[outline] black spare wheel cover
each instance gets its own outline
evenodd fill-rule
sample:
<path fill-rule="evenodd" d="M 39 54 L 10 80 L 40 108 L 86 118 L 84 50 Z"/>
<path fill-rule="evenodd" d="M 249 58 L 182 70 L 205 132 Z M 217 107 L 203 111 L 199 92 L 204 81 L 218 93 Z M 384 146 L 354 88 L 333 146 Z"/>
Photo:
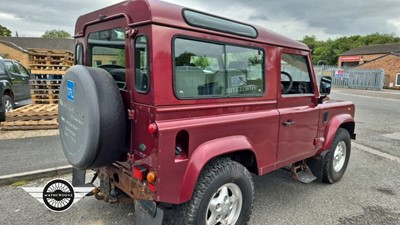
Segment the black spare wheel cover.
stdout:
<path fill-rule="evenodd" d="M 64 76 L 61 84 L 59 98 L 59 127 L 61 140 L 64 153 L 67 159 L 72 166 L 81 169 L 96 168 L 108 165 L 120 159 L 124 153 L 124 147 L 126 132 L 126 120 L 123 102 L 118 88 L 112 76 L 106 70 L 78 65 L 70 68 Z"/>

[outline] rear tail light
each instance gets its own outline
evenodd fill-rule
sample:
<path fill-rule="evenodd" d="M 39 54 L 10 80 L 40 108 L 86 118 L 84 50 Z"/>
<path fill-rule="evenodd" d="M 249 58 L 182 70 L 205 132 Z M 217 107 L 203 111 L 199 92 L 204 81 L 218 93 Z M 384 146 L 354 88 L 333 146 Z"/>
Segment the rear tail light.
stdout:
<path fill-rule="evenodd" d="M 134 165 L 132 169 L 132 176 L 138 180 L 145 183 L 142 184 L 146 185 L 149 190 L 154 193 L 158 190 L 157 189 L 154 183 L 156 181 L 157 177 L 156 172 L 148 169 L 147 165 Z"/>
<path fill-rule="evenodd" d="M 156 173 L 154 171 L 150 171 L 149 173 L 148 171 L 146 178 L 149 183 L 154 183 L 156 179 Z"/>
<path fill-rule="evenodd" d="M 156 133 L 158 129 L 156 124 L 155 123 L 151 123 L 150 125 L 149 123 L 148 129 L 148 133 L 151 134 L 155 134 Z"/>
<path fill-rule="evenodd" d="M 137 166 L 134 166 L 132 170 L 133 176 L 134 177 L 140 181 L 143 181 L 144 179 L 147 175 L 148 170 L 144 167 L 139 165 L 135 165 Z"/>
<path fill-rule="evenodd" d="M 154 184 L 148 183 L 147 186 L 151 192 L 155 193 L 157 190 L 156 186 Z"/>

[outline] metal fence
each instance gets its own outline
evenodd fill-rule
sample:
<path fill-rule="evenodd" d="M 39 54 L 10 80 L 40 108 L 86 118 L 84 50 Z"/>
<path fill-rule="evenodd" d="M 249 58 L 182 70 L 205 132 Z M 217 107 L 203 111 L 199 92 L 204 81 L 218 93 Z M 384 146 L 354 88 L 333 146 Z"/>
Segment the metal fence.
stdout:
<path fill-rule="evenodd" d="M 384 69 L 366 69 L 344 68 L 338 68 L 340 67 L 321 65 L 323 66 L 314 66 L 315 73 L 317 77 L 319 83 L 320 78 L 323 76 L 332 76 L 332 84 L 333 86 L 349 88 L 361 89 L 382 90 L 384 83 Z"/>

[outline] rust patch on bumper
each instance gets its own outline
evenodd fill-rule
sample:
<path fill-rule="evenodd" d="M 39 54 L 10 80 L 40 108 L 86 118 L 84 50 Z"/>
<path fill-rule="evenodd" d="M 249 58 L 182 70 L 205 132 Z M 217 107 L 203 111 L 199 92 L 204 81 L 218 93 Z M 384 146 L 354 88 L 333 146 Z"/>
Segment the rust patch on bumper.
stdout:
<path fill-rule="evenodd" d="M 149 200 L 154 200 L 154 194 L 142 183 L 136 180 L 126 173 L 126 169 L 113 166 L 108 166 L 101 169 L 99 172 L 105 174 L 108 179 L 111 189 L 115 188 L 115 187 L 119 189 L 125 193 L 125 194 L 134 199 Z"/>

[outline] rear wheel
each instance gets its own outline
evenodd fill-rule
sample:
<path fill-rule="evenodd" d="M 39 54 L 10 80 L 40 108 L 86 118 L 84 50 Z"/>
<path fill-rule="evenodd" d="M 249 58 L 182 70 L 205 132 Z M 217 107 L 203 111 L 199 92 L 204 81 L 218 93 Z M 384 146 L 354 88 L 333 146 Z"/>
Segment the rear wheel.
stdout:
<path fill-rule="evenodd" d="M 345 172 L 349 161 L 351 149 L 351 141 L 349 132 L 343 128 L 339 128 L 336 133 L 335 137 L 329 150 L 325 155 L 324 159 L 323 174 L 322 181 L 326 183 L 334 183 L 340 180 Z"/>
<path fill-rule="evenodd" d="M 14 108 L 14 102 L 12 98 L 8 95 L 4 95 L 2 99 L 5 110 L 5 112 L 9 112 L 13 110 Z"/>
<path fill-rule="evenodd" d="M 249 219 L 253 203 L 254 187 L 249 171 L 243 165 L 228 158 L 219 158 L 210 162 L 203 170 L 198 181 L 191 200 L 182 205 L 181 211 L 183 215 L 176 219 L 181 221 L 174 224 L 185 224 L 190 225 L 205 224 L 209 225 L 220 224 L 246 224 Z"/>

